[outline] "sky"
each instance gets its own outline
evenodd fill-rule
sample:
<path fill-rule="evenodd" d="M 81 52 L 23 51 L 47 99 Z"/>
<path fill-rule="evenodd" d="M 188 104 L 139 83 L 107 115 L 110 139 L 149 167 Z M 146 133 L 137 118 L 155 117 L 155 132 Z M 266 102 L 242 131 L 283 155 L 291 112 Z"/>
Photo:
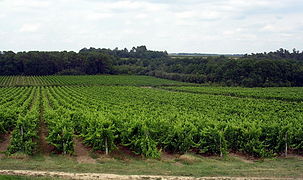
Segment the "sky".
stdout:
<path fill-rule="evenodd" d="M 16 52 L 21 51 L 39 50 L 44 51 L 78 51 L 84 47 L 109 48 L 126 48 L 130 49 L 135 46 L 146 45 L 148 49 L 157 50 L 165 50 L 171 53 L 183 52 L 202 53 L 249 53 L 275 51 L 280 48 L 303 50 L 303 0 L 0 0 L 0 51 L 12 50 Z"/>

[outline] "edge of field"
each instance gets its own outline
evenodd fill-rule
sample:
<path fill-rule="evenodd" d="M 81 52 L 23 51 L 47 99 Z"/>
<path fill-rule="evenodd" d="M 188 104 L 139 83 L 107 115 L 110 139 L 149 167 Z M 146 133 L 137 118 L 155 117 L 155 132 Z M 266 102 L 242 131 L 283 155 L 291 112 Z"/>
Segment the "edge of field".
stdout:
<path fill-rule="evenodd" d="M 41 171 L 19 170 L 0 170 L 0 174 L 5 175 L 19 176 L 44 177 L 58 178 L 69 179 L 74 179 L 85 180 L 92 179 L 105 180 L 109 179 L 124 180 L 142 180 L 140 179 L 158 180 L 162 179 L 169 180 L 258 180 L 263 180 L 286 179 L 295 179 L 293 178 L 283 178 L 261 177 L 196 177 L 174 176 L 165 176 L 143 175 L 120 175 L 114 174 L 92 173 L 75 173 L 59 172 Z"/>

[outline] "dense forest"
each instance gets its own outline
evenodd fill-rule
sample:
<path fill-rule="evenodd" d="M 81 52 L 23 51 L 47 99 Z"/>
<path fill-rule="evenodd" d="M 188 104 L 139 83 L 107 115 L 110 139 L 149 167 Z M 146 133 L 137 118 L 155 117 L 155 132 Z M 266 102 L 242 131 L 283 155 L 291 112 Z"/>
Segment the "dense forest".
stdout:
<path fill-rule="evenodd" d="M 0 75 L 52 75 L 56 74 L 61 75 L 98 74 L 131 74 L 148 75 L 163 78 L 181 81 L 199 83 L 213 83 L 221 85 L 234 86 L 258 87 L 269 86 L 303 86 L 303 53 L 294 49 L 292 52 L 284 49 L 280 49 L 274 52 L 245 55 L 241 57 L 214 56 L 208 57 L 170 57 L 166 51 L 155 51 L 147 50 L 146 46 L 133 47 L 131 50 L 124 49 L 120 50 L 116 48 L 112 50 L 110 49 L 83 48 L 78 53 L 70 51 L 54 52 L 43 52 L 35 51 L 15 53 L 11 51 L 0 52 Z"/>

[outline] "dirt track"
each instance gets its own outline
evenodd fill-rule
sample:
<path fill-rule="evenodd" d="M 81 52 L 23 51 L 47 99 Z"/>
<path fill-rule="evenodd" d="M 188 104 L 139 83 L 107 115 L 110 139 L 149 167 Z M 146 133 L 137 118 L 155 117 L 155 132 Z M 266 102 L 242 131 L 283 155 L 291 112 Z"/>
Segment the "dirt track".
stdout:
<path fill-rule="evenodd" d="M 5 156 L 4 152 L 6 151 L 9 145 L 11 134 L 7 134 L 2 137 L 0 137 L 1 138 L 4 140 L 1 142 L 0 143 L 0 159 Z"/>
<path fill-rule="evenodd" d="M 82 163 L 88 163 L 92 164 L 96 163 L 96 160 L 90 157 L 89 152 L 89 151 L 82 143 L 78 138 L 74 138 L 74 148 L 77 160 L 77 162 Z"/>
<path fill-rule="evenodd" d="M 139 175 L 121 175 L 109 174 L 87 173 L 72 173 L 58 172 L 38 171 L 16 170 L 0 170 L 0 174 L 5 175 L 12 175 L 33 176 L 37 176 L 54 177 L 67 179 L 88 180 L 108 180 L 106 179 L 113 180 L 273 180 L 280 179 L 278 178 L 271 178 L 251 177 L 204 177 L 196 178 L 192 177 L 170 176 L 161 176 Z M 289 179 L 293 179 L 291 178 L 280 178 L 282 180 Z"/>

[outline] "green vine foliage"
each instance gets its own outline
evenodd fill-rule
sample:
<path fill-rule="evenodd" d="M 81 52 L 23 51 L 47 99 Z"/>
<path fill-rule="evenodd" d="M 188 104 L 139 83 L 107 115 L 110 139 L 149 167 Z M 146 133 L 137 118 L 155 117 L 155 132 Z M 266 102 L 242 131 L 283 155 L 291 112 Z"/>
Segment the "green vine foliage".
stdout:
<path fill-rule="evenodd" d="M 22 152 L 26 154 L 31 155 L 33 154 L 37 144 L 37 143 L 33 140 L 38 138 L 37 133 L 37 114 L 39 113 L 34 113 L 32 114 L 28 114 L 24 117 L 23 118 L 20 114 L 16 124 L 16 126 L 12 133 L 12 135 L 10 145 L 8 148 L 8 152 L 11 154 L 18 152 Z"/>
<path fill-rule="evenodd" d="M 71 121 L 70 114 L 59 109 L 60 110 L 56 111 L 47 112 L 46 117 L 48 124 L 50 131 L 49 129 L 48 135 L 46 139 L 49 143 L 50 144 L 54 146 L 56 151 L 59 153 L 68 154 L 73 154 L 74 150 L 73 146 L 74 144 L 73 140 L 74 134 L 73 122 Z"/>
<path fill-rule="evenodd" d="M 197 134 L 199 140 L 196 145 L 199 151 L 199 153 L 205 154 L 216 155 L 225 155 L 227 151 L 227 142 L 225 138 L 224 133 L 220 128 L 211 126 L 206 126 L 199 129 L 199 130 L 198 136 Z"/>
<path fill-rule="evenodd" d="M 46 86 L 41 88 L 35 87 L 29 87 L 11 88 L 6 95 L 0 94 L 0 119 L 0 134 L 12 132 L 12 136 L 9 153 L 22 152 L 28 154 L 34 154 L 36 147 L 39 119 L 44 120 L 48 129 L 47 142 L 53 146 L 56 152 L 66 154 L 74 154 L 74 137 L 81 137 L 84 143 L 96 150 L 110 152 L 124 145 L 137 154 L 150 158 L 159 158 L 161 151 L 183 154 L 187 152 L 195 152 L 202 154 L 223 156 L 229 152 L 238 152 L 257 157 L 271 157 L 290 152 L 303 153 L 302 101 L 294 95 L 300 90 L 295 89 L 294 93 L 284 100 L 274 100 L 266 98 L 285 97 L 276 89 L 266 89 L 266 94 L 262 95 L 261 90 L 237 88 L 237 93 L 232 95 L 244 95 L 240 97 L 230 97 L 223 94 L 226 90 L 229 94 L 231 90 L 218 87 L 213 90 L 222 94 L 214 95 L 194 93 L 174 92 L 159 89 L 124 86 Z M 47 77 L 51 82 L 56 83 L 56 77 Z M 188 91 L 197 88 L 204 91 L 201 87 L 189 87 Z M 75 81 L 67 78 L 66 82 Z M 252 98 L 255 92 L 257 99 Z M 5 92 L 0 87 L 0 92 Z M 44 80 L 40 76 L 38 80 Z M 296 97 L 292 103 L 292 97 Z"/>
<path fill-rule="evenodd" d="M 101 150 L 105 152 L 106 148 L 110 151 L 114 150 L 116 147 L 115 143 L 115 139 L 117 138 L 116 132 L 116 128 L 112 121 L 105 119 L 105 117 L 101 116 L 94 116 L 89 118 L 92 119 L 87 123 L 89 124 L 83 124 L 86 129 L 86 131 L 81 133 L 81 137 L 83 137 L 84 141 L 84 143 L 90 145 L 95 150 Z"/>
<path fill-rule="evenodd" d="M 160 153 L 158 149 L 157 148 L 157 142 L 151 137 L 149 128 L 148 128 L 144 122 L 137 121 L 133 121 L 131 122 L 126 124 L 125 129 L 122 133 L 121 135 L 122 141 L 125 146 L 129 146 L 135 153 L 140 154 L 146 157 L 151 158 L 158 158 L 160 157 Z"/>
<path fill-rule="evenodd" d="M 16 109 L 10 109 L 2 107 L 0 107 L 0 134 L 2 134 L 6 133 L 14 127 L 18 117 Z"/>
<path fill-rule="evenodd" d="M 163 143 L 164 145 L 164 149 L 168 151 L 176 153 L 176 152 L 181 153 L 185 153 L 193 147 L 194 147 L 195 143 L 194 142 L 194 138 L 198 132 L 197 128 L 191 122 L 185 121 L 184 122 L 180 121 L 181 122 L 176 122 L 169 130 L 165 139 Z"/>

